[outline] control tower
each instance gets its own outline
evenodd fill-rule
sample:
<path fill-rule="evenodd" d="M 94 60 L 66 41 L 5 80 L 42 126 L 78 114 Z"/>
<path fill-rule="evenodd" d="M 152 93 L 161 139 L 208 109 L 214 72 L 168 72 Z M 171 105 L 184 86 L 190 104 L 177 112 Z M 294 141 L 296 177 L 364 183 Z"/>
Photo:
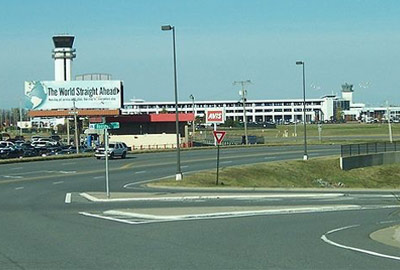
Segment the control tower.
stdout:
<path fill-rule="evenodd" d="M 75 51 L 76 50 L 72 48 L 75 36 L 70 35 L 56 35 L 52 37 L 53 41 L 55 47 L 52 52 L 52 57 L 55 61 L 55 81 L 71 81 L 71 67 L 72 61 L 76 56 Z"/>
<path fill-rule="evenodd" d="M 342 97 L 344 100 L 348 100 L 350 103 L 350 105 L 353 104 L 353 94 L 354 90 L 353 89 L 353 85 L 351 84 L 346 83 L 342 85 Z"/>

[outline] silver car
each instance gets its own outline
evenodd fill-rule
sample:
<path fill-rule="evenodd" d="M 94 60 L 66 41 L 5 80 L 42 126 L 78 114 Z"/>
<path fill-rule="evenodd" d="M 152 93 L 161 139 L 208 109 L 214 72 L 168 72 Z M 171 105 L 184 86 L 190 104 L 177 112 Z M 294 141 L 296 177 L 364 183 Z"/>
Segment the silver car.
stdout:
<path fill-rule="evenodd" d="M 128 151 L 128 148 L 126 144 L 122 142 L 110 142 L 108 146 L 108 157 L 111 159 L 115 157 L 119 157 L 123 159 L 126 158 L 126 155 Z M 105 148 L 103 144 L 102 146 L 98 147 L 95 152 L 95 157 L 98 159 L 105 157 Z"/>

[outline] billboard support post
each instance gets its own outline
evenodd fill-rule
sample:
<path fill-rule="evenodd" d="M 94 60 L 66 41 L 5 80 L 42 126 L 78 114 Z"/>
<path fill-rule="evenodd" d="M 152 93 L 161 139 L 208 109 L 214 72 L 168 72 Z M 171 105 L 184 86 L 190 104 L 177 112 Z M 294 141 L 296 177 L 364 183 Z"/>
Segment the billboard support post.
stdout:
<path fill-rule="evenodd" d="M 79 154 L 79 145 L 78 130 L 77 119 L 77 115 L 75 99 L 73 101 L 73 107 L 74 123 L 75 140 L 76 153 Z"/>
<path fill-rule="evenodd" d="M 70 116 L 66 117 L 66 124 L 67 128 L 66 126 L 67 132 L 67 145 L 71 144 L 70 143 L 70 128 L 69 121 L 69 117 Z"/>

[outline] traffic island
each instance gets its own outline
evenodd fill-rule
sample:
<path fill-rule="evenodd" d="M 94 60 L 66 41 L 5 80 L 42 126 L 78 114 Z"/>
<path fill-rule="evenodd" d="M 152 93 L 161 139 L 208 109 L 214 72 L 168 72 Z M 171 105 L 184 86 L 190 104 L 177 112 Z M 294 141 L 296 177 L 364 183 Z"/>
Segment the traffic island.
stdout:
<path fill-rule="evenodd" d="M 220 206 L 206 207 L 202 206 L 196 207 L 173 207 L 151 208 L 138 208 L 116 209 L 104 211 L 80 212 L 79 214 L 84 216 L 133 225 L 137 225 L 160 222 L 185 221 L 211 219 L 231 218 L 256 216 L 277 215 L 308 213 L 316 213 L 336 211 L 349 211 L 354 210 L 369 209 L 369 208 L 356 205 L 325 205 L 321 206 L 305 205 L 300 205 L 296 206 Z"/>
<path fill-rule="evenodd" d="M 231 199 L 273 199 L 296 198 L 319 199 L 338 198 L 346 195 L 342 193 L 210 193 L 200 193 L 184 192 L 180 193 L 172 192 L 171 193 L 165 192 L 111 192 L 110 196 L 108 199 L 106 193 L 102 192 L 87 192 L 85 193 L 80 193 L 80 196 L 92 202 L 113 202 L 136 201 L 174 201 L 197 200 L 208 200 Z"/>
<path fill-rule="evenodd" d="M 379 230 L 370 234 L 371 239 L 372 239 L 381 243 L 395 247 L 400 248 L 400 225 L 396 225 L 391 227 Z"/>

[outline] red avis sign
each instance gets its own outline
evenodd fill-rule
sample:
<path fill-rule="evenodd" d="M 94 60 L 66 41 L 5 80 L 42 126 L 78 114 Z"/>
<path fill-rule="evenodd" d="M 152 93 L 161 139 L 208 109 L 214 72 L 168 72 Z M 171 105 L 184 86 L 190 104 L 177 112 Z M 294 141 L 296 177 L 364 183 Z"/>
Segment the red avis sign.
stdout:
<path fill-rule="evenodd" d="M 213 134 L 218 144 L 220 144 L 223 140 L 226 134 L 226 132 L 224 131 L 213 131 Z"/>
<path fill-rule="evenodd" d="M 207 110 L 206 113 L 206 123 L 224 123 L 225 121 L 225 117 L 224 110 L 220 109 L 215 109 L 217 110 Z"/>

